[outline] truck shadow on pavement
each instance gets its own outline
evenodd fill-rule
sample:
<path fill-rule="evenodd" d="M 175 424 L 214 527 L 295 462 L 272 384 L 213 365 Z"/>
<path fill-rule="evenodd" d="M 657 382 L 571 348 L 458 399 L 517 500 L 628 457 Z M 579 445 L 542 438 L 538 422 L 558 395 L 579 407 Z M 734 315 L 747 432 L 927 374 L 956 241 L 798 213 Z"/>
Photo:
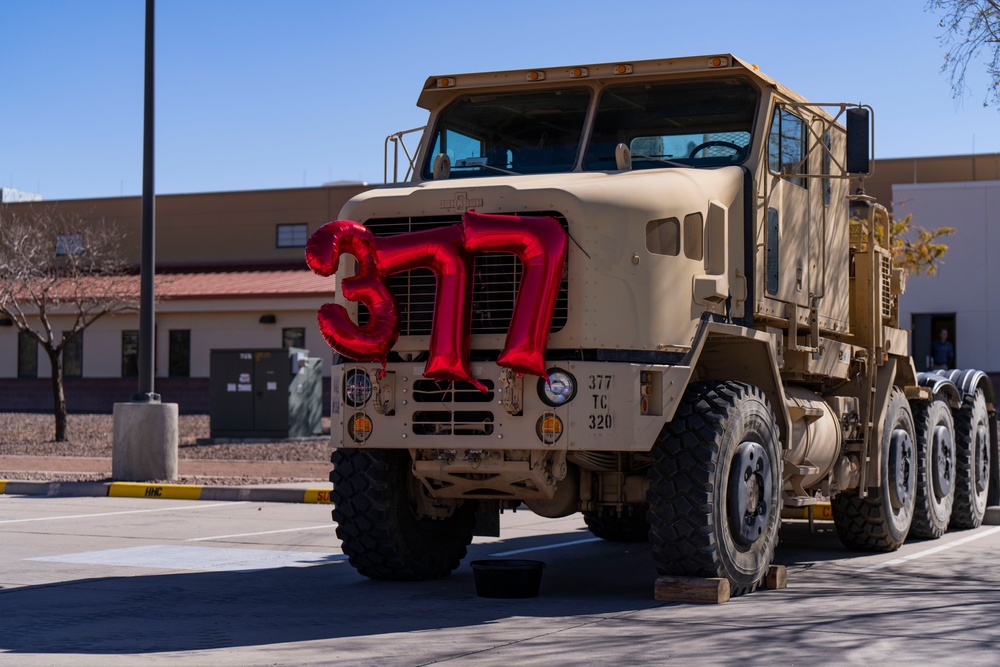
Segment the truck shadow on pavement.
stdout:
<path fill-rule="evenodd" d="M 598 541 L 515 556 L 544 559 L 547 565 L 539 598 L 506 600 L 477 598 L 469 561 L 495 553 L 540 545 L 537 536 L 471 545 L 469 556 L 451 576 L 437 581 L 404 583 L 370 581 L 358 575 L 340 555 L 317 553 L 318 565 L 242 572 L 196 572 L 88 578 L 50 584 L 0 590 L 0 652 L 42 654 L 134 654 L 204 650 L 338 639 L 338 657 L 360 654 L 377 657 L 381 649 L 405 658 L 401 648 L 371 638 L 398 633 L 457 631 L 477 639 L 480 649 L 456 646 L 427 635 L 408 635 L 410 651 L 418 640 L 421 658 L 412 654 L 413 661 L 464 654 L 543 634 L 608 622 L 624 624 L 618 632 L 602 632 L 601 645 L 606 652 L 609 642 L 618 643 L 624 656 L 646 637 L 656 642 L 673 633 L 688 643 L 701 635 L 731 634 L 735 637 L 760 625 L 764 614 L 777 647 L 786 652 L 810 630 L 829 632 L 840 625 L 859 642 L 880 623 L 899 624 L 899 633 L 913 632 L 912 613 L 932 619 L 942 613 L 966 615 L 975 626 L 991 627 L 1000 610 L 995 580 L 984 585 L 982 570 L 957 560 L 955 570 L 935 581 L 890 573 L 858 574 L 848 552 L 833 549 L 828 534 L 819 534 L 820 547 L 806 550 L 796 543 L 802 536 L 794 533 L 780 546 L 777 560 L 790 566 L 790 587 L 781 591 L 762 591 L 721 606 L 677 605 L 654 601 L 651 591 L 656 574 L 647 545 Z M 835 619 L 815 613 L 825 598 L 856 599 L 855 607 Z M 943 593 L 930 605 L 913 608 L 912 593 L 940 586 Z M 545 536 L 565 543 L 590 536 L 585 530 Z M 578 631 L 571 647 L 574 655 L 585 655 Z M 561 640 L 554 637 L 540 651 L 555 651 Z M 908 622 L 899 613 L 901 607 L 912 612 Z M 793 568 L 801 572 L 801 580 L 791 574 Z"/>

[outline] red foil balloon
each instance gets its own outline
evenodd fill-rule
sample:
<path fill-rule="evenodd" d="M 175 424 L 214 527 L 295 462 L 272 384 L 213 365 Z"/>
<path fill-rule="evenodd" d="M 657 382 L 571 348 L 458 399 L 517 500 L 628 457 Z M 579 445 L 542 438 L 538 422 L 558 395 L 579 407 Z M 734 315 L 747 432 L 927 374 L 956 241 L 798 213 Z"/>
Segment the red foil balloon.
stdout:
<path fill-rule="evenodd" d="M 430 379 L 470 382 L 481 391 L 487 391 L 486 387 L 473 378 L 469 364 L 471 337 L 471 300 L 472 256 L 463 246 L 463 229 L 458 224 L 434 229 L 376 239 L 376 263 L 381 274 L 388 275 L 417 268 L 428 268 L 434 273 L 437 283 L 428 359 L 423 375 Z"/>
<path fill-rule="evenodd" d="M 357 361 L 377 361 L 385 367 L 388 353 L 399 337 L 399 322 L 395 304 L 383 280 L 385 274 L 379 271 L 376 261 L 375 238 L 367 228 L 353 221 L 337 220 L 326 224 L 312 235 L 306 246 L 306 261 L 312 271 L 322 276 L 331 276 L 337 271 L 340 255 L 346 253 L 353 255 L 359 263 L 358 274 L 341 281 L 340 290 L 346 299 L 365 304 L 370 312 L 369 321 L 362 328 L 354 323 L 343 306 L 331 303 L 324 304 L 319 310 L 318 320 L 321 333 L 329 345 L 340 354 Z"/>
<path fill-rule="evenodd" d="M 524 268 L 504 349 L 496 363 L 520 373 L 546 377 L 545 355 L 551 324 L 565 263 L 568 240 L 566 232 L 554 218 L 480 214 L 470 211 L 463 216 L 464 246 L 470 252 L 489 251 L 514 253 L 520 260 Z"/>

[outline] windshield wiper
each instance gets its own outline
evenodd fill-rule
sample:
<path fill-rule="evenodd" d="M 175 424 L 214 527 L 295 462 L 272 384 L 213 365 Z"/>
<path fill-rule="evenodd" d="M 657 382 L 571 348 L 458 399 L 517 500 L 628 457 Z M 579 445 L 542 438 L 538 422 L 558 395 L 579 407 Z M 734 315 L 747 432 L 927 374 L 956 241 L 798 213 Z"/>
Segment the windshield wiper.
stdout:
<path fill-rule="evenodd" d="M 459 168 L 481 167 L 487 169 L 510 175 L 520 175 L 519 172 L 509 170 L 488 164 L 483 158 L 463 158 L 455 161 L 454 167 Z"/>

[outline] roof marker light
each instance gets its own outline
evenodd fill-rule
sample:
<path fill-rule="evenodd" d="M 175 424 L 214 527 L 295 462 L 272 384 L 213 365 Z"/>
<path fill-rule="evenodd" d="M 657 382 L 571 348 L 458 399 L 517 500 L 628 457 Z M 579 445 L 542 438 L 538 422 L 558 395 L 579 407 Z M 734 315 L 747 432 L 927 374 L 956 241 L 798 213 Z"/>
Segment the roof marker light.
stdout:
<path fill-rule="evenodd" d="M 708 65 L 713 68 L 728 66 L 728 58 L 721 57 L 717 56 L 710 59 Z"/>
<path fill-rule="evenodd" d="M 528 73 L 527 78 L 530 81 L 540 81 L 545 79 L 545 71 L 532 71 Z"/>
<path fill-rule="evenodd" d="M 571 77 L 576 78 L 586 77 L 590 74 L 588 68 L 577 67 L 570 70 Z"/>
<path fill-rule="evenodd" d="M 619 64 L 614 67 L 613 71 L 615 75 L 622 75 L 631 74 L 633 71 L 633 67 L 629 64 Z"/>
<path fill-rule="evenodd" d="M 442 77 L 437 80 L 437 87 L 442 88 L 446 88 L 455 86 L 455 79 L 451 77 Z"/>

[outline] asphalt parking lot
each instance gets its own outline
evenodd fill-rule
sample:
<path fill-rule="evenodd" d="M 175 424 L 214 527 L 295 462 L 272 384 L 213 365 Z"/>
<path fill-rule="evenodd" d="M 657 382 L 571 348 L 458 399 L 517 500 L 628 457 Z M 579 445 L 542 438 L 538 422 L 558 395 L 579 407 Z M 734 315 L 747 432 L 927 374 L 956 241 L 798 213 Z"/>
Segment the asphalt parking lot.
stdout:
<path fill-rule="evenodd" d="M 805 522 L 786 522 L 777 559 L 788 566 L 788 589 L 759 592 L 718 605 L 664 603 L 653 600 L 654 571 L 647 545 L 605 543 L 590 536 L 578 515 L 558 520 L 542 519 L 526 511 L 503 514 L 501 539 L 477 537 L 460 569 L 444 580 L 404 584 L 367 581 L 354 572 L 340 551 L 326 505 L 88 497 L 81 498 L 0 496 L 0 665 L 91 665 L 142 664 L 283 665 L 342 664 L 396 665 L 729 664 L 920 664 L 995 665 L 1000 659 L 1000 573 L 995 565 L 1000 526 L 950 533 L 936 542 L 911 542 L 892 555 L 851 554 L 842 550 L 830 524 L 820 524 L 812 536 Z M 539 598 L 499 601 L 477 597 L 469 560 L 503 556 L 538 559 L 547 563 Z"/>

